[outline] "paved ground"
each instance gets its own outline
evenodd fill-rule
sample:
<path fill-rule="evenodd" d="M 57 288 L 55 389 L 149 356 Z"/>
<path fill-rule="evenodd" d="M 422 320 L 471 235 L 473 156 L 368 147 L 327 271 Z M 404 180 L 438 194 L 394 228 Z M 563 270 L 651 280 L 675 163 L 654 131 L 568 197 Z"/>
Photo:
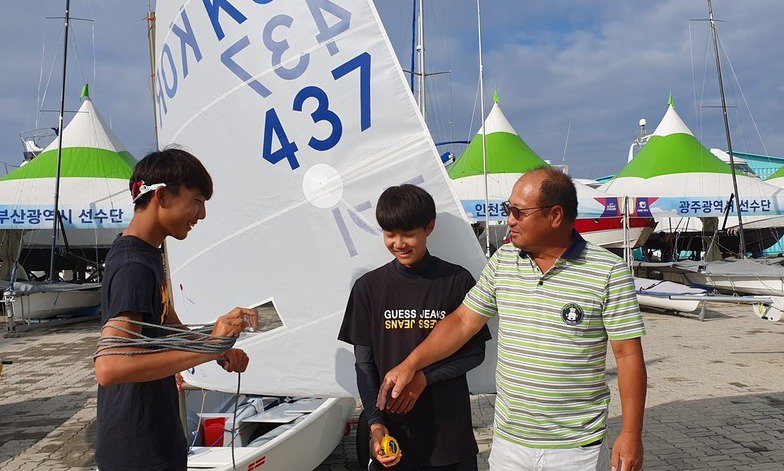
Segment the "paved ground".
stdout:
<path fill-rule="evenodd" d="M 761 320 L 751 314 L 750 308 L 715 304 L 702 324 L 697 319 L 645 312 L 648 335 L 644 340 L 649 377 L 649 386 L 644 437 L 646 452 L 645 470 L 782 470 L 784 464 L 784 323 L 775 324 Z M 92 469 L 92 448 L 94 443 L 95 393 L 91 356 L 97 336 L 97 322 L 31 330 L 14 339 L 0 339 L 0 356 L 15 361 L 0 375 L 0 469 L 6 471 L 37 469 Z M 475 429 L 480 446 L 480 465 L 485 470 L 491 438 L 493 396 L 477 396 L 472 399 Z M 318 470 L 362 470 L 356 462 L 354 437 L 347 437 Z M 613 396 L 610 427 L 611 438 L 620 428 L 620 405 L 616 391 L 614 363 L 610 360 L 608 370 Z"/>

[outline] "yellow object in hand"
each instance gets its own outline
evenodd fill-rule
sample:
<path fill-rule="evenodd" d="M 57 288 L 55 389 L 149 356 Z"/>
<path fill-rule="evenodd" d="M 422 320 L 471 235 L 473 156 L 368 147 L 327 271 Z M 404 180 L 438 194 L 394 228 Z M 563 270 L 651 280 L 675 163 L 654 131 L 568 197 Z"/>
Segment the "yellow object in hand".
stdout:
<path fill-rule="evenodd" d="M 401 451 L 399 445 L 396 439 L 388 434 L 384 434 L 382 438 L 381 443 L 381 455 L 396 458 L 401 455 Z"/>

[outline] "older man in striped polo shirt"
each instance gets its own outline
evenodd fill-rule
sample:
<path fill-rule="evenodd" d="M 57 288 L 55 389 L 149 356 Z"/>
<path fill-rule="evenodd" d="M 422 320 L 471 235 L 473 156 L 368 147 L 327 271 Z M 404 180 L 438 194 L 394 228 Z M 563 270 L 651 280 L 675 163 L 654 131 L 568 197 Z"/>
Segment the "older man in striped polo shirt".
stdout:
<path fill-rule="evenodd" d="M 572 227 L 577 213 L 576 188 L 569 177 L 556 169 L 547 168 L 530 172 L 519 179 L 506 206 L 512 242 L 500 248 L 489 261 L 476 285 L 467 295 L 462 305 L 438 324 L 431 334 L 406 360 L 386 375 L 377 402 L 382 410 L 389 396 L 396 398 L 417 371 L 454 353 L 492 317 L 499 315 L 497 382 L 494 438 L 490 459 L 491 470 L 605 470 L 609 468 L 633 471 L 643 468 L 642 428 L 647 379 L 640 338 L 645 332 L 631 276 L 621 258 L 584 240 Z M 610 393 L 604 376 L 608 338 L 616 359 L 622 411 L 622 429 L 610 452 L 605 441 Z"/>

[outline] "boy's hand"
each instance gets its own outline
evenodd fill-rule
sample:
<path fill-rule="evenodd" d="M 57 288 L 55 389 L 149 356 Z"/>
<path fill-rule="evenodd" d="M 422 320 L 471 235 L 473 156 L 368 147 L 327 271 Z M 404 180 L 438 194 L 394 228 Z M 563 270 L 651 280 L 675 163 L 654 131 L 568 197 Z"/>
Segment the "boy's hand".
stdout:
<path fill-rule="evenodd" d="M 427 381 L 423 372 L 420 370 L 415 373 L 411 382 L 404 387 L 400 395 L 389 404 L 389 410 L 393 413 L 406 413 L 410 411 L 427 385 Z"/>
<path fill-rule="evenodd" d="M 224 370 L 231 372 L 238 372 L 240 373 L 245 371 L 249 362 L 249 358 L 243 350 L 233 348 L 226 352 L 223 357 L 217 360 Z"/>
<path fill-rule="evenodd" d="M 258 324 L 258 315 L 255 310 L 238 307 L 217 319 L 216 323 L 211 335 L 222 337 L 238 337 L 241 332 L 249 326 L 255 330 Z"/>
<path fill-rule="evenodd" d="M 381 454 L 382 449 L 381 445 L 381 441 L 384 435 L 389 433 L 388 432 L 387 428 L 383 425 L 377 423 L 370 426 L 371 432 L 371 453 L 373 458 L 385 467 L 391 467 L 397 465 L 402 457 L 402 454 L 396 457 L 386 456 Z"/>
<path fill-rule="evenodd" d="M 403 362 L 388 372 L 385 376 L 382 382 L 377 399 L 377 408 L 380 410 L 385 410 L 388 400 L 388 395 L 393 400 L 400 396 L 405 386 L 412 381 L 416 371 L 410 368 Z"/>

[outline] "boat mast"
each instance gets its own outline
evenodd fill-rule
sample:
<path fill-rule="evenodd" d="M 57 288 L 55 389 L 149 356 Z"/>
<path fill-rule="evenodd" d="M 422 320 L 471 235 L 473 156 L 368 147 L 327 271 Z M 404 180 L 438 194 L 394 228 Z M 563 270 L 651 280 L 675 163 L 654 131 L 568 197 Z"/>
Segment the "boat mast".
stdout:
<path fill-rule="evenodd" d="M 65 102 L 68 46 L 70 11 L 70 0 L 66 0 L 64 20 L 65 30 L 62 75 L 61 100 L 58 121 L 58 138 L 57 159 L 55 181 L 53 225 L 52 241 L 50 255 L 50 266 L 48 280 L 50 282 L 54 281 L 55 273 L 55 254 L 57 241 L 58 225 L 60 221 L 59 206 L 59 192 L 62 156 L 62 146 Z"/>
<path fill-rule="evenodd" d="M 707 0 L 709 11 L 709 19 L 711 26 L 715 57 L 716 66 L 718 77 L 718 81 L 726 140 L 730 163 L 733 186 L 735 203 L 737 209 L 737 213 L 739 229 L 739 254 L 741 258 L 745 258 L 746 251 L 740 203 L 741 201 L 739 197 L 738 190 L 731 139 L 726 102 L 725 99 L 717 35 L 717 30 L 714 17 L 711 0 Z"/>
<path fill-rule="evenodd" d="M 418 35 L 417 54 L 419 69 L 418 97 L 421 113 L 426 122 L 425 80 L 426 76 L 425 65 L 424 34 L 424 0 L 418 0 L 419 4 L 418 19 Z"/>
<path fill-rule="evenodd" d="M 147 15 L 146 19 L 148 27 L 148 44 L 150 64 L 150 86 L 152 102 L 154 137 L 154 146 L 155 150 L 159 150 L 158 124 L 158 111 L 156 99 L 156 75 L 155 52 L 156 17 L 155 13 L 151 8 L 151 1 L 147 0 Z M 186 439 L 190 438 L 187 431 L 187 412 L 184 391 L 178 389 L 178 400 L 180 420 Z M 169 293 L 173 293 L 169 260 L 166 239 L 162 244 L 162 251 L 161 255 L 164 268 L 167 289 Z"/>
<path fill-rule="evenodd" d="M 484 202 L 485 214 L 486 256 L 490 258 L 490 247 L 489 208 L 488 183 L 487 163 L 486 142 L 486 129 L 483 84 L 483 70 L 482 47 L 481 20 L 481 11 L 480 0 L 477 0 L 478 43 L 479 72 L 480 109 L 483 122 L 482 125 L 482 152 L 484 184 Z"/>
<path fill-rule="evenodd" d="M 158 149 L 158 123 L 157 114 L 156 91 L 156 73 L 154 57 L 155 55 L 155 37 L 156 21 L 155 12 L 151 10 L 151 4 L 150 0 L 147 0 L 147 15 L 146 19 L 148 27 L 148 40 L 150 64 L 150 84 L 152 96 L 152 103 L 154 135 L 154 145 L 155 149 Z"/>

